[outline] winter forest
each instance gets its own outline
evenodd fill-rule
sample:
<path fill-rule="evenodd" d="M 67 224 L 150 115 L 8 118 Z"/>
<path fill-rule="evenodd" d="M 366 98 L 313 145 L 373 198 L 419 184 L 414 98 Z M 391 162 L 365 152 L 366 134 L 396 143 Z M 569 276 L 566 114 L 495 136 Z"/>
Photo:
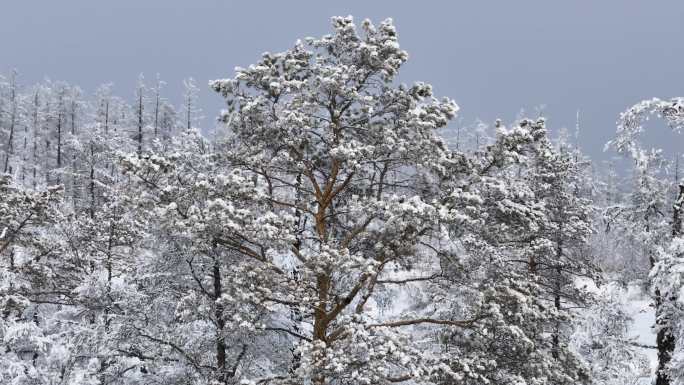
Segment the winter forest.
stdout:
<path fill-rule="evenodd" d="M 173 385 L 409 385 L 684 384 L 684 233 L 684 184 L 679 184 L 679 162 L 644 141 L 651 130 L 678 130 L 684 127 L 684 98 L 650 99 L 624 107 L 605 150 L 625 160 L 610 167 L 592 160 L 573 139 L 579 132 L 551 130 L 542 114 L 456 126 L 460 107 L 447 95 L 435 95 L 429 83 L 402 84 L 397 78 L 408 58 L 391 19 L 376 23 L 335 16 L 328 35 L 301 39 L 284 52 L 266 53 L 207 85 L 187 78 L 181 106 L 171 103 L 160 76 L 140 76 L 136 89 L 116 97 L 108 83 L 91 94 L 61 80 L 23 84 L 20 67 L 0 79 L 0 384 L 15 385 Z M 200 111 L 199 90 L 211 90 L 212 97 L 226 101 L 223 111 Z M 200 128 L 200 113 L 213 122 Z"/>

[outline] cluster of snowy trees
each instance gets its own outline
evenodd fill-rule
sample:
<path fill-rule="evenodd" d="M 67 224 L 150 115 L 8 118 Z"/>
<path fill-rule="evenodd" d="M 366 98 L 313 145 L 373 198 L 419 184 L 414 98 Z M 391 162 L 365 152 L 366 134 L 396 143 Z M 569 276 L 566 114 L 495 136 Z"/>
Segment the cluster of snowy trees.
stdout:
<path fill-rule="evenodd" d="M 684 376 L 684 348 L 679 300 L 683 267 L 680 211 L 684 196 L 664 172 L 666 163 L 657 152 L 641 148 L 637 139 L 645 114 L 660 113 L 674 129 L 684 123 L 683 103 L 654 100 L 640 104 L 623 114 L 614 147 L 638 160 L 630 189 L 624 189 L 619 173 L 597 173 L 591 161 L 565 139 L 550 139 L 543 117 L 454 130 L 451 123 L 459 109 L 451 99 L 435 97 L 429 84 L 399 85 L 395 78 L 409 56 L 400 48 L 391 19 L 377 25 L 336 17 L 331 35 L 305 39 L 283 53 L 265 53 L 256 64 L 237 69 L 233 78 L 212 81 L 210 87 L 226 100 L 227 108 L 220 114 L 221 130 L 210 136 L 198 128 L 197 87 L 187 80 L 183 106 L 176 110 L 162 95 L 162 81 L 148 87 L 141 78 L 131 103 L 112 95 L 110 86 L 103 86 L 89 99 L 76 87 L 56 82 L 21 88 L 14 72 L 0 84 L 0 266 L 0 384 L 465 384 L 630 384 L 649 370 L 628 329 L 630 321 L 619 300 L 620 282 L 638 279 L 651 286 L 658 317 L 659 384 L 675 383 Z"/>

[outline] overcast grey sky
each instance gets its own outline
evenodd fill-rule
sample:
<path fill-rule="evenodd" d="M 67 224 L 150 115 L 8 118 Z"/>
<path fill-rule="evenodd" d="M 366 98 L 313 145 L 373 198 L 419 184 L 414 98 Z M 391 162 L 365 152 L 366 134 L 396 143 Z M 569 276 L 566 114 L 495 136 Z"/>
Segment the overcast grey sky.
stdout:
<path fill-rule="evenodd" d="M 545 104 L 550 127 L 574 127 L 576 110 L 580 110 L 583 131 L 581 140 L 583 148 L 592 155 L 603 157 L 600 150 L 614 132 L 617 114 L 640 99 L 657 96 L 664 98 L 683 95 L 684 51 L 681 40 L 684 35 L 684 1 L 589 0 L 567 1 L 369 1 L 295 1 L 143 0 L 1 0 L 0 5 L 0 70 L 6 73 L 10 68 L 18 68 L 22 84 L 32 84 L 46 77 L 75 83 L 90 93 L 101 83 L 113 81 L 116 94 L 131 98 L 137 75 L 143 72 L 150 81 L 158 72 L 167 83 L 168 98 L 178 101 L 183 77 L 193 76 L 203 88 L 202 98 L 206 120 L 213 119 L 223 104 L 220 98 L 206 90 L 207 80 L 232 76 L 233 67 L 251 65 L 264 51 L 276 52 L 289 48 L 298 38 L 328 34 L 331 15 L 353 15 L 358 22 L 368 17 L 376 22 L 392 16 L 398 29 L 400 44 L 411 56 L 400 77 L 405 82 L 420 80 L 432 83 L 438 96 L 450 96 L 461 106 L 461 115 L 466 123 L 478 118 L 490 122 L 499 117 L 511 121 L 522 107 L 531 113 L 537 105 Z M 664 129 L 652 137 L 675 143 Z"/>

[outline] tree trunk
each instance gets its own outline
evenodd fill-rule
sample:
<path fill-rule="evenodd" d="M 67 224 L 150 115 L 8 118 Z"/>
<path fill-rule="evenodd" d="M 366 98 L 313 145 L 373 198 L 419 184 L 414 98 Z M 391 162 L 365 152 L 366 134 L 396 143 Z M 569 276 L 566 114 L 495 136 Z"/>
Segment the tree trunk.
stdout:
<path fill-rule="evenodd" d="M 90 195 L 90 219 L 94 218 L 95 206 L 95 191 L 94 164 L 95 160 L 94 155 L 94 148 L 91 142 L 90 149 L 91 154 L 90 171 L 89 191 Z"/>
<path fill-rule="evenodd" d="M 556 320 L 555 330 L 552 336 L 552 355 L 554 359 L 558 359 L 559 357 L 560 328 L 560 322 Z M 554 305 L 557 311 L 561 311 L 561 297 L 560 293 L 561 285 L 561 268 L 559 264 L 556 268 L 557 279 L 554 297 Z"/>
<path fill-rule="evenodd" d="M 57 129 L 57 169 L 61 168 L 62 164 L 61 150 L 62 142 L 61 138 L 62 136 L 62 116 L 61 111 L 58 116 Z M 61 182 L 61 180 L 58 172 L 58 178 L 57 180 L 59 184 Z"/>
<path fill-rule="evenodd" d="M 5 173 L 9 172 L 10 174 L 12 171 L 9 165 L 10 158 L 13 154 L 14 150 L 13 146 L 15 126 L 16 124 L 16 102 L 13 102 L 14 105 L 10 120 L 9 137 L 8 136 L 7 150 L 5 154 L 5 161 L 4 168 L 3 172 Z"/>
<path fill-rule="evenodd" d="M 224 338 L 224 334 L 225 322 L 223 312 L 224 311 L 223 306 L 220 302 L 220 298 L 222 293 L 222 285 L 220 267 L 218 258 L 214 255 L 214 260 L 212 276 L 213 280 L 213 288 L 214 298 L 216 306 L 215 311 L 215 315 L 217 326 L 216 351 L 217 369 L 217 377 L 220 382 L 226 384 L 228 383 L 228 372 L 226 366 L 226 346 Z"/>
<path fill-rule="evenodd" d="M 32 181 L 33 189 L 35 190 L 37 186 L 37 165 L 38 157 L 37 159 L 38 134 L 39 130 L 38 126 L 39 94 L 37 90 L 34 96 L 33 106 L 34 110 L 33 109 L 32 142 Z"/>
<path fill-rule="evenodd" d="M 108 136 L 109 115 L 109 101 L 106 101 L 105 106 L 104 126 L 104 130 L 105 136 Z"/>
<path fill-rule="evenodd" d="M 7 148 L 5 155 L 4 173 L 12 173 L 12 169 L 9 165 L 10 158 L 13 154 L 14 150 L 13 146 L 14 134 L 16 124 L 17 116 L 17 106 L 16 83 L 16 72 L 13 72 L 12 74 L 10 86 L 10 95 L 11 111 L 10 120 L 9 135 L 8 139 Z"/>
<path fill-rule="evenodd" d="M 658 369 L 656 375 L 656 385 L 670 385 L 671 381 L 667 368 L 675 348 L 675 341 L 672 328 L 670 316 L 667 314 L 663 314 L 664 300 L 674 304 L 678 299 L 673 295 L 665 300 L 659 289 L 655 287 L 656 321 L 658 328 L 656 342 L 658 354 Z M 681 212 L 684 201 L 684 185 L 680 183 L 678 195 L 673 206 L 672 238 L 676 238 L 682 234 L 682 219 Z"/>
<path fill-rule="evenodd" d="M 107 300 L 110 300 L 112 273 L 112 259 L 111 261 L 115 229 L 112 223 L 109 228 L 109 233 L 106 257 L 105 264 L 105 268 L 107 272 L 107 283 L 106 292 Z M 100 366 L 98 372 L 99 381 L 103 385 L 107 384 L 107 377 L 105 372 L 110 365 L 109 361 L 107 356 L 101 357 Z M 110 317 L 111 306 L 108 301 L 104 309 L 103 319 L 104 323 L 104 330 L 107 335 L 109 331 L 111 322 Z"/>
<path fill-rule="evenodd" d="M 32 153 L 33 164 L 32 169 L 32 177 L 33 189 L 35 190 L 37 187 L 37 145 L 38 147 L 36 133 L 34 130 L 33 146 Z"/>
<path fill-rule="evenodd" d="M 158 134 L 158 126 L 160 102 L 160 96 L 159 85 L 156 91 L 155 109 L 154 126 L 154 137 L 157 138 Z"/>
<path fill-rule="evenodd" d="M 137 152 L 139 158 L 142 154 L 143 134 L 143 106 L 142 89 L 140 92 L 138 103 L 138 135 L 137 137 L 138 141 L 138 145 Z"/>
<path fill-rule="evenodd" d="M 296 333 L 300 333 L 300 328 L 303 321 L 303 316 L 301 312 L 297 306 L 292 306 L 291 304 L 290 308 L 292 324 L 292 330 Z M 297 351 L 297 343 L 294 343 L 290 349 L 292 356 L 291 363 L 288 372 L 294 375 L 296 371 L 300 366 L 301 362 L 301 353 Z M 294 282 L 299 282 L 299 274 L 297 269 L 294 269 L 293 274 L 293 278 Z"/>
<path fill-rule="evenodd" d="M 563 224 L 562 221 L 559 225 L 558 233 L 556 243 L 556 264 L 555 269 L 556 277 L 554 297 L 554 305 L 558 313 L 561 311 L 561 300 L 562 278 L 562 263 L 561 263 L 563 256 L 563 240 L 562 236 L 563 232 Z M 552 336 L 552 354 L 553 358 L 558 359 L 559 357 L 560 333 L 560 321 L 556 321 L 554 334 Z"/>
<path fill-rule="evenodd" d="M 669 317 L 661 317 L 663 305 L 663 300 L 660 292 L 657 288 L 655 291 L 656 315 L 656 325 L 659 327 L 656 340 L 658 361 L 658 368 L 656 374 L 656 385 L 670 385 L 670 379 L 667 367 L 671 359 L 675 345 L 675 341 L 673 336 Z"/>

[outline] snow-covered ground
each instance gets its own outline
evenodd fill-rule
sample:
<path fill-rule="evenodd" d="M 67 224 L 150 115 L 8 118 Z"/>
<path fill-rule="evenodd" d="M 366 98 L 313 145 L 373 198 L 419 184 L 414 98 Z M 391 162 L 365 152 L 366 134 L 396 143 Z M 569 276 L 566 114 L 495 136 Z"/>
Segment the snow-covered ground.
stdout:
<path fill-rule="evenodd" d="M 653 330 L 653 326 L 655 318 L 655 311 L 652 302 L 645 292 L 641 289 L 640 285 L 635 284 L 630 286 L 627 292 L 627 300 L 625 303 L 626 311 L 633 319 L 630 337 L 633 337 L 638 344 L 649 346 L 655 346 L 656 342 L 656 336 Z M 638 384 L 649 385 L 657 367 L 657 349 L 641 348 L 641 352 L 648 357 L 651 365 L 651 376 L 647 378 L 641 378 Z"/>

